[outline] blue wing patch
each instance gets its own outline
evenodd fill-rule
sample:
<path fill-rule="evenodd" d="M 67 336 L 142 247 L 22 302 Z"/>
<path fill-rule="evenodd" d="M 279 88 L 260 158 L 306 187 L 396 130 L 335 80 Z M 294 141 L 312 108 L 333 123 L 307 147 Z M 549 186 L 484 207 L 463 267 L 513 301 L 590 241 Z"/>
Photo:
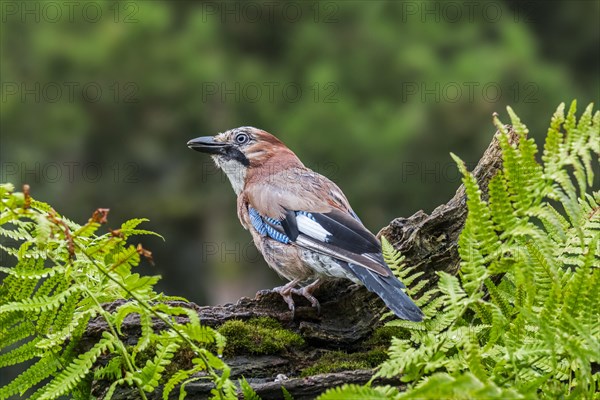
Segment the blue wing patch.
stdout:
<path fill-rule="evenodd" d="M 254 208 L 250 207 L 248 208 L 251 222 L 256 231 L 263 236 L 268 236 L 277 241 L 286 244 L 290 243 L 290 239 L 283 233 L 278 231 L 271 225 L 281 226 L 281 221 L 268 217 L 262 217 Z M 266 219 L 268 223 L 264 223 Z"/>
<path fill-rule="evenodd" d="M 253 226 L 260 235 L 265 236 L 267 232 L 266 229 L 265 224 L 262 219 L 260 215 L 254 208 L 250 207 L 248 209 L 251 222 Z"/>

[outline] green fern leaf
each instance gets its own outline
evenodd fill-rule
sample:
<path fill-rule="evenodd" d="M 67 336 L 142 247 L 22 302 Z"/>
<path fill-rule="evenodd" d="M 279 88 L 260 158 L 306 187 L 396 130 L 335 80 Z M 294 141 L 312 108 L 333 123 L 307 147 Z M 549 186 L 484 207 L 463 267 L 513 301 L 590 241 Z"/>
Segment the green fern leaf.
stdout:
<path fill-rule="evenodd" d="M 317 398 L 319 400 L 338 400 L 342 399 L 349 400 L 380 400 L 394 398 L 387 394 L 373 388 L 351 384 L 346 384 L 340 387 L 331 389 L 328 390 Z"/>
<path fill-rule="evenodd" d="M 35 335 L 35 329 L 33 325 L 30 321 L 19 321 L 16 325 L 12 326 L 3 326 L 0 332 L 0 350 L 31 336 Z"/>
<path fill-rule="evenodd" d="M 22 311 L 27 312 L 36 312 L 56 309 L 66 302 L 69 297 L 81 293 L 82 289 L 79 285 L 75 285 L 53 296 L 37 296 L 33 298 L 7 304 L 0 306 L 0 313 L 5 313 Z"/>
<path fill-rule="evenodd" d="M 205 368 L 198 366 L 196 368 L 187 370 L 179 370 L 172 375 L 166 383 L 163 390 L 163 400 L 168 400 L 170 394 L 174 389 L 178 385 L 189 378 L 192 375 L 197 372 L 199 372 Z M 184 386 L 182 385 L 182 391 Z"/>
<path fill-rule="evenodd" d="M 113 356 L 110 360 L 105 366 L 98 368 L 94 371 L 94 379 L 101 380 L 105 379 L 109 379 L 115 381 L 120 379 L 124 376 L 122 370 L 124 365 L 123 356 Z"/>
<path fill-rule="evenodd" d="M 241 392 L 244 400 L 261 400 L 257 393 L 254 390 L 244 377 L 242 377 L 239 381 Z"/>
<path fill-rule="evenodd" d="M 27 389 L 31 388 L 52 375 L 59 368 L 59 363 L 51 353 L 47 353 L 34 364 L 4 387 L 0 388 L 0 399 L 6 399 L 17 394 L 23 395 Z"/>
<path fill-rule="evenodd" d="M 293 397 L 286 388 L 282 386 L 281 389 L 282 389 L 283 399 L 286 400 L 294 400 Z"/>
<path fill-rule="evenodd" d="M 472 374 L 467 372 L 454 378 L 447 374 L 436 374 L 425 380 L 410 391 L 401 395 L 398 399 L 438 399 L 442 398 L 463 399 L 483 398 L 488 399 L 515 399 L 534 398 L 531 396 L 525 396 L 512 389 L 502 388 L 490 381 L 482 381 Z"/>
<path fill-rule="evenodd" d="M 179 343 L 175 342 L 172 342 L 165 345 L 158 343 L 156 353 L 152 360 L 148 360 L 146 364 L 142 369 L 139 375 L 142 387 L 146 392 L 151 392 L 158 386 L 166 365 L 168 365 L 175 352 L 179 347 Z"/>
<path fill-rule="evenodd" d="M 86 353 L 82 354 L 68 366 L 49 383 L 40 389 L 39 400 L 50 400 L 55 399 L 71 391 L 83 377 L 90 373 L 92 366 L 99 356 L 106 350 L 111 348 L 115 338 L 106 332 L 103 332 L 103 338 L 90 349 Z"/>
<path fill-rule="evenodd" d="M 43 352 L 37 347 L 37 343 L 39 342 L 40 338 L 35 338 L 22 345 L 10 351 L 0 355 L 0 368 L 13 365 L 27 361 L 35 357 L 43 356 Z"/>

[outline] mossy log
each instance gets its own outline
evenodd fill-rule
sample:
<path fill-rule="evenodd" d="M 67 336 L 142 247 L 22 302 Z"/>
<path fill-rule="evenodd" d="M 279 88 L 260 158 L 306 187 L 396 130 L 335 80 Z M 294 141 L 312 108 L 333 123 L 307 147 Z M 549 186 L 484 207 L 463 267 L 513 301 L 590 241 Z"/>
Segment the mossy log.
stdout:
<path fill-rule="evenodd" d="M 224 359 L 232 369 L 232 379 L 245 377 L 263 400 L 283 398 L 282 385 L 296 400 L 311 399 L 329 388 L 346 383 L 364 384 L 372 378 L 373 368 L 386 358 L 385 352 L 391 338 L 400 331 L 384 326 L 381 318 L 387 311 L 383 302 L 363 287 L 344 281 L 325 282 L 315 294 L 321 305 L 321 314 L 317 313 L 304 298 L 295 297 L 297 307 L 294 317 L 278 294 L 267 291 L 259 292 L 254 299 L 243 298 L 234 304 L 200 307 L 195 304 L 177 302 L 177 305 L 196 310 L 204 324 L 216 328 L 229 339 Z M 421 279 L 429 279 L 431 285 L 437 280 L 437 270 L 455 274 L 459 271 L 458 239 L 467 215 L 465 190 L 461 184 L 452 200 L 439 206 L 429 215 L 421 211 L 408 218 L 397 218 L 379 232 L 406 257 L 407 265 L 416 265 L 424 274 Z M 489 181 L 502 166 L 501 152 L 496 134 L 473 172 L 486 198 Z M 199 382 L 187 384 L 188 399 L 207 398 L 211 388 L 210 382 Z M 139 333 L 139 320 L 131 314 L 123 323 L 124 334 L 135 344 Z M 90 325 L 85 336 L 94 341 L 107 328 L 102 319 L 96 318 Z M 138 399 L 135 390 L 123 388 L 115 392 L 114 399 Z M 190 361 L 185 352 L 180 352 L 173 361 L 173 368 L 190 366 Z M 93 394 L 99 396 L 108 388 L 105 381 L 92 382 Z M 400 386 L 400 381 L 392 379 L 375 382 Z M 511 130 L 509 140 L 515 144 L 519 138 Z M 147 396 L 153 399 L 163 398 L 160 392 Z M 161 330 L 161 322 L 156 320 L 155 329 Z M 179 390 L 174 390 L 170 397 L 177 398 Z M 112 303 L 107 308 L 115 308 L 120 303 Z"/>

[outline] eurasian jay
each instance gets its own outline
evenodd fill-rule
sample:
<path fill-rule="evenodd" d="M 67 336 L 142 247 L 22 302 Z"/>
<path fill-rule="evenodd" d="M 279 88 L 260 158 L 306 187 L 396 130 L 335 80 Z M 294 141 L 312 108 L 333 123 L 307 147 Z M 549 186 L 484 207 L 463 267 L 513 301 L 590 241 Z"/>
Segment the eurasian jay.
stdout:
<path fill-rule="evenodd" d="M 384 261 L 380 242 L 362 223 L 337 185 L 327 178 L 305 167 L 295 154 L 278 139 L 265 131 L 252 127 L 240 127 L 212 136 L 200 137 L 187 142 L 189 148 L 210 154 L 218 167 L 227 175 L 237 196 L 237 215 L 243 227 L 250 231 L 256 246 L 270 267 L 290 282 L 283 286 L 273 289 L 281 295 L 293 312 L 295 307 L 292 293 L 304 296 L 318 311 L 319 303 L 312 293 L 325 279 L 345 278 L 362 285 L 379 296 L 398 317 L 413 321 L 422 321 L 422 313 L 403 290 L 405 286 L 393 274 Z M 311 281 L 308 285 L 297 289 L 297 285 Z"/>

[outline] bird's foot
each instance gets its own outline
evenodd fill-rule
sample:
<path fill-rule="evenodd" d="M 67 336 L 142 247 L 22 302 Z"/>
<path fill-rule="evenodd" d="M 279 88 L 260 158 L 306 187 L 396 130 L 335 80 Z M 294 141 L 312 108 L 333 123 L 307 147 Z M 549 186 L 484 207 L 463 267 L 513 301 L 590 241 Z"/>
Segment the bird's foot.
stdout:
<path fill-rule="evenodd" d="M 292 312 L 292 319 L 295 315 L 295 304 L 292 297 L 292 294 L 295 286 L 298 284 L 299 280 L 294 280 L 283 286 L 277 287 L 272 289 L 271 292 L 279 293 L 288 306 L 288 307 Z"/>
<path fill-rule="evenodd" d="M 292 313 L 292 320 L 296 319 L 295 318 L 295 303 L 292 296 L 292 288 L 286 288 L 287 284 L 286 286 L 277 287 L 271 290 L 275 292 L 279 293 L 288 306 L 288 307 Z"/>
<path fill-rule="evenodd" d="M 319 302 L 316 298 L 312 293 L 315 290 L 320 286 L 322 282 L 318 279 L 311 284 L 299 289 L 291 289 L 292 293 L 302 296 L 307 299 L 316 310 L 319 316 L 321 311 Z"/>
<path fill-rule="evenodd" d="M 302 296 L 308 300 L 311 303 L 312 307 L 316 308 L 318 314 L 320 314 L 320 305 L 318 301 L 309 291 L 306 287 L 303 288 L 298 289 L 294 289 L 293 288 L 292 293 Z"/>

